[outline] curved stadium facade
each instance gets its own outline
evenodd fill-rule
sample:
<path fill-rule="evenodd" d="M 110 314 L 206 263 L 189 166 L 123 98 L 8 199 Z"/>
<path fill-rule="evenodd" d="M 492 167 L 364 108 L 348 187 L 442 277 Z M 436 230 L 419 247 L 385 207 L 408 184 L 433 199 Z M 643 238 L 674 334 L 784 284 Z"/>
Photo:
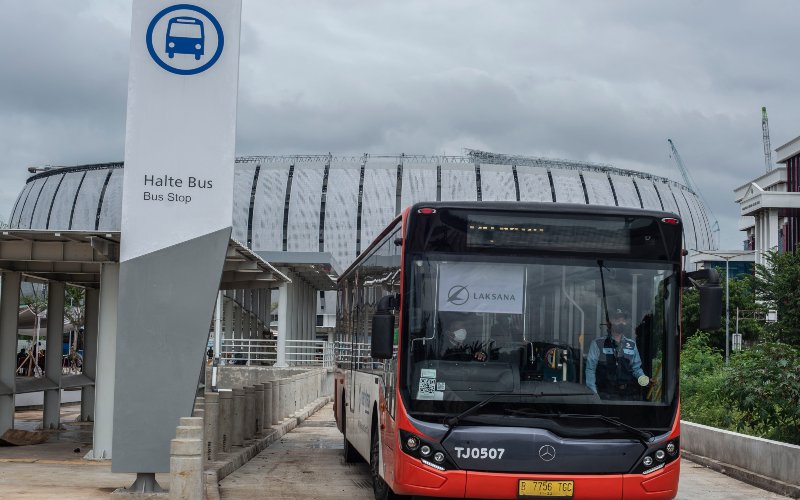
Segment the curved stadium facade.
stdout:
<path fill-rule="evenodd" d="M 328 155 L 243 157 L 236 160 L 234 196 L 233 237 L 255 251 L 329 252 L 343 271 L 403 207 L 421 201 L 442 200 L 557 202 L 642 208 L 676 213 L 683 219 L 686 249 L 713 249 L 714 243 L 708 215 L 700 198 L 687 187 L 663 177 L 596 164 L 473 152 L 466 156 L 332 156 Z M 11 228 L 53 230 L 96 230 L 119 231 L 120 225 L 123 163 L 111 163 L 52 169 L 30 177 L 19 195 L 9 218 Z"/>

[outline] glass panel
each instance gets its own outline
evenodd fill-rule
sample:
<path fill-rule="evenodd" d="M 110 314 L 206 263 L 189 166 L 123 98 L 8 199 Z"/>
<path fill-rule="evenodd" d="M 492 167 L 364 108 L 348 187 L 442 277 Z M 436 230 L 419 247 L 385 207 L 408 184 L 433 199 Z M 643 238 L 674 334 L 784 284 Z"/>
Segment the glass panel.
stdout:
<path fill-rule="evenodd" d="M 50 217 L 50 228 L 60 230 L 65 230 L 69 229 L 69 223 L 73 205 L 78 187 L 85 172 L 83 171 L 78 171 L 65 174 L 64 180 L 62 182 L 54 201 Z"/>
<path fill-rule="evenodd" d="M 24 205 L 19 214 L 16 227 L 22 229 L 26 229 L 30 228 L 31 218 L 38 196 L 47 178 L 41 178 L 31 182 L 32 185 L 30 191 L 26 196 L 26 200 L 24 200 Z"/>
<path fill-rule="evenodd" d="M 396 217 L 396 186 L 398 158 L 369 158 L 366 164 L 364 175 L 361 223 L 361 251 L 365 250 L 388 224 Z"/>
<path fill-rule="evenodd" d="M 643 179 L 639 180 L 637 179 L 636 183 L 642 199 L 643 207 L 645 209 L 660 211 L 664 210 L 659 199 L 655 186 L 651 180 Z"/>
<path fill-rule="evenodd" d="M 114 169 L 105 192 L 98 229 L 102 230 L 119 231 L 121 227 L 121 203 L 122 191 L 123 169 Z"/>
<path fill-rule="evenodd" d="M 356 257 L 356 226 L 360 164 L 358 159 L 349 160 L 345 159 L 340 160 L 334 159 L 330 165 L 326 204 L 324 239 L 324 245 L 325 251 L 330 252 L 342 271 L 348 267 Z"/>
<path fill-rule="evenodd" d="M 474 163 L 449 163 L 443 162 L 441 168 L 441 197 L 442 201 L 477 201 L 477 188 Z"/>
<path fill-rule="evenodd" d="M 298 161 L 295 165 L 288 216 L 287 251 L 315 252 L 319 251 L 319 235 L 320 205 L 325 162 L 321 158 L 320 161 Z"/>
<path fill-rule="evenodd" d="M 233 225 L 232 238 L 243 244 L 247 244 L 248 222 L 249 210 L 251 198 L 252 183 L 255 174 L 256 164 L 252 163 L 241 163 L 235 165 L 234 174 L 234 191 L 232 225 Z"/>
<path fill-rule="evenodd" d="M 516 188 L 514 182 L 512 166 L 508 165 L 482 164 L 481 168 L 482 201 L 516 201 Z"/>
<path fill-rule="evenodd" d="M 615 206 L 615 202 L 609 181 L 608 176 L 604 173 L 592 171 L 584 171 L 583 175 L 589 202 L 589 204 L 598 205 Z"/>
<path fill-rule="evenodd" d="M 586 202 L 582 185 L 579 176 L 579 172 L 570 170 L 560 170 L 555 168 L 550 171 L 553 179 L 553 183 L 556 195 L 556 202 L 563 203 L 572 203 L 585 204 Z"/>
<path fill-rule="evenodd" d="M 282 158 L 263 161 L 260 171 L 254 206 L 252 240 L 252 250 L 273 251 L 281 251 L 282 249 L 285 197 L 290 160 Z"/>
<path fill-rule="evenodd" d="M 520 165 L 517 166 L 518 179 L 520 190 L 520 201 L 539 202 L 552 202 L 552 194 L 549 180 L 546 169 L 539 167 Z"/>
<path fill-rule="evenodd" d="M 10 227 L 17 227 L 17 222 L 22 210 L 29 192 L 32 187 L 33 183 L 32 182 L 26 184 L 22 191 L 21 191 L 15 204 L 10 217 L 8 223 Z"/>
<path fill-rule="evenodd" d="M 76 201 L 72 229 L 79 230 L 91 231 L 95 230 L 99 199 L 105 179 L 108 174 L 108 169 L 86 171 L 86 175 Z"/>
<path fill-rule="evenodd" d="M 624 207 L 641 208 L 641 205 L 633 183 L 633 178 L 629 176 L 623 176 L 614 174 L 610 174 L 610 178 L 613 183 L 619 207 Z"/>
<path fill-rule="evenodd" d="M 422 162 L 418 160 L 404 160 L 401 195 L 401 208 L 405 208 L 415 203 L 425 201 L 436 201 L 437 185 L 436 163 L 437 159 L 432 159 L 432 162 Z"/>
<path fill-rule="evenodd" d="M 61 175 L 51 175 L 46 177 L 46 181 L 38 197 L 38 202 L 33 213 L 33 221 L 30 227 L 33 229 L 46 229 L 48 214 L 50 210 L 50 206 L 57 187 L 59 182 L 63 176 Z"/>

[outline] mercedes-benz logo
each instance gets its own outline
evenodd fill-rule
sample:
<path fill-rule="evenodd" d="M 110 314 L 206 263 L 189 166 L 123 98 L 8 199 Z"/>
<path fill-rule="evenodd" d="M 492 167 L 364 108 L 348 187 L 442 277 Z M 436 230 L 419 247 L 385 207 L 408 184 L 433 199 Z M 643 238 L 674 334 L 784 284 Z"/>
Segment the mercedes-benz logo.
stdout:
<path fill-rule="evenodd" d="M 544 445 L 540 447 L 538 453 L 540 458 L 544 461 L 548 462 L 554 459 L 556 455 L 556 451 L 554 447 L 550 445 Z"/>
<path fill-rule="evenodd" d="M 468 301 L 469 297 L 469 292 L 466 286 L 460 285 L 455 285 L 449 290 L 448 295 L 447 301 L 455 305 L 462 305 Z"/>

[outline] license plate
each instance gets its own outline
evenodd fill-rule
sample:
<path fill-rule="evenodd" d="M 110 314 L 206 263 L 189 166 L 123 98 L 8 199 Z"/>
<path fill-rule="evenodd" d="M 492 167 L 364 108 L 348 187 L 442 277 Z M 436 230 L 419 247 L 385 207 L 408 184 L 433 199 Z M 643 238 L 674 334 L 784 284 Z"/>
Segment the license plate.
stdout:
<path fill-rule="evenodd" d="M 523 498 L 531 497 L 546 498 L 554 497 L 561 498 L 573 498 L 573 481 L 552 481 L 530 480 L 519 480 L 518 489 L 518 497 Z"/>

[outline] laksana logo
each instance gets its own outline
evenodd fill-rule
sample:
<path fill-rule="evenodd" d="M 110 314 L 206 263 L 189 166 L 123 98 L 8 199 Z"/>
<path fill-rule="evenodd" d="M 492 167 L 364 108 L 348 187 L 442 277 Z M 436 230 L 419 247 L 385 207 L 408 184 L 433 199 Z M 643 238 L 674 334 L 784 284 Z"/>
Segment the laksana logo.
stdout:
<path fill-rule="evenodd" d="M 517 300 L 515 294 L 511 293 L 503 293 L 484 290 L 470 293 L 469 289 L 463 285 L 454 285 L 449 291 L 447 297 L 447 302 L 457 306 L 464 305 L 471 299 L 478 301 L 498 301 L 503 302 L 507 301 L 514 302 Z"/>

